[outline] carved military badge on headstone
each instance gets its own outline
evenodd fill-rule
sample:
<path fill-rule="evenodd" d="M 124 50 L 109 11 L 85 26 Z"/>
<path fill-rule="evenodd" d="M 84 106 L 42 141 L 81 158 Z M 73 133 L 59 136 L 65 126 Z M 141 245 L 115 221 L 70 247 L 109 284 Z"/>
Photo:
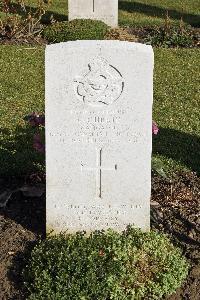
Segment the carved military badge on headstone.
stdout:
<path fill-rule="evenodd" d="M 101 106 L 110 105 L 119 99 L 123 91 L 124 87 L 124 81 L 122 75 L 119 70 L 113 66 L 109 64 L 106 60 L 100 57 L 98 57 L 88 64 L 88 70 L 85 70 L 81 76 L 78 76 L 74 79 L 76 96 L 82 101 L 86 104 L 93 106 Z"/>

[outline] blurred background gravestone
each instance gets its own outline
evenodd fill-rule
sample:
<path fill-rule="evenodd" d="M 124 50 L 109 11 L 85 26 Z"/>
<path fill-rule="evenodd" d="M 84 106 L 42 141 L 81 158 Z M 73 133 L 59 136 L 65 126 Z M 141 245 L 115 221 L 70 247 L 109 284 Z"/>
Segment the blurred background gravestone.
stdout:
<path fill-rule="evenodd" d="M 68 2 L 69 16 L 69 20 L 78 19 L 89 19 L 100 20 L 112 27 L 117 27 L 118 25 L 118 0 L 69 0 Z"/>

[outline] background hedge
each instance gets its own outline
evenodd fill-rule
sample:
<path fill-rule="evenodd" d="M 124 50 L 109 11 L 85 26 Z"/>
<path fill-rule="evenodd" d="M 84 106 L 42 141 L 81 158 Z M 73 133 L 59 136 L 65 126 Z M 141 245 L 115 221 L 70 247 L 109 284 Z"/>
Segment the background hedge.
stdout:
<path fill-rule="evenodd" d="M 65 22 L 55 23 L 53 25 L 47 26 L 44 30 L 43 34 L 44 36 L 49 42 L 54 43 L 77 40 L 102 40 L 107 32 L 108 28 L 108 26 L 101 21 L 91 20 L 85 20 L 79 19 L 81 20 L 74 20 L 69 22 Z"/>

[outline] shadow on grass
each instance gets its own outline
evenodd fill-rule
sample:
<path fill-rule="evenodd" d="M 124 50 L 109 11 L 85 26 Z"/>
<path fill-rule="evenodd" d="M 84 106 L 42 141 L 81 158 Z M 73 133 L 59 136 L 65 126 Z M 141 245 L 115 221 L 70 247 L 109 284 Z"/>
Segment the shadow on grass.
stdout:
<path fill-rule="evenodd" d="M 4 217 L 4 219 L 0 219 L 3 225 L 4 220 L 10 220 L 10 229 L 14 228 L 13 232 L 19 229 L 18 225 L 20 224 L 23 228 L 25 230 L 44 237 L 46 234 L 46 198 L 44 193 L 41 197 L 30 197 L 24 196 L 20 191 L 13 194 L 7 204 L 5 208 L 0 208 L 0 215 Z M 10 230 L 10 231 L 12 235 L 12 230 Z"/>
<path fill-rule="evenodd" d="M 160 132 L 157 136 L 153 138 L 153 154 L 159 154 L 167 158 L 173 159 L 175 161 L 179 162 L 198 174 L 200 176 L 200 137 L 196 135 L 191 134 L 178 131 L 178 130 L 166 128 L 160 128 Z"/>
<path fill-rule="evenodd" d="M 200 24 L 200 17 L 199 15 L 191 14 L 174 10 L 172 9 L 165 9 L 157 6 L 131 1 L 132 2 L 126 1 L 119 1 L 119 9 L 126 11 L 130 13 L 136 12 L 145 14 L 149 16 L 156 17 L 165 18 L 167 11 L 171 19 L 175 19 L 180 20 L 183 18 L 183 21 L 197 28 Z"/>
<path fill-rule="evenodd" d="M 44 163 L 44 157 L 36 152 L 32 147 L 33 141 L 33 130 L 30 126 L 24 127 L 18 126 L 14 132 L 7 129 L 0 129 L 0 135 L 3 139 L 0 140 L 0 163 L 1 167 L 0 182 L 0 194 L 5 191 L 14 191 L 7 203 L 6 207 L 0 209 L 0 218 L 2 231 L 1 234 L 1 240 L 4 247 L 1 252 L 3 255 L 1 264 L 3 270 L 6 269 L 6 276 L 2 280 L 2 285 L 6 287 L 5 294 L 5 299 L 8 299 L 7 294 L 9 294 L 9 299 L 27 299 L 25 290 L 23 284 L 22 270 L 26 263 L 26 258 L 30 256 L 30 252 L 34 245 L 38 235 L 45 236 L 46 211 L 45 206 L 45 195 L 38 197 L 30 197 L 24 196 L 22 192 L 18 190 L 25 182 L 24 176 L 30 174 L 36 170 L 35 164 L 40 163 Z M 4 290 L 0 292 L 0 298 L 4 300 Z M 14 255 L 6 254 L 12 250 Z"/>
<path fill-rule="evenodd" d="M 21 4 L 13 3 L 12 2 L 11 11 L 12 13 L 16 13 L 21 16 L 23 17 L 27 16 L 27 13 L 31 12 L 31 14 L 35 14 L 38 10 L 37 8 L 25 5 L 24 8 L 26 9 L 21 9 L 23 8 L 19 5 Z M 42 17 L 42 23 L 47 24 L 49 24 L 51 20 L 51 19 L 53 15 L 53 19 L 57 21 L 66 21 L 68 20 L 68 16 L 66 15 L 54 12 L 55 11 L 46 10 L 45 14 Z M 66 13 L 67 11 L 67 6 L 66 8 Z"/>
<path fill-rule="evenodd" d="M 38 166 L 44 166 L 45 162 L 44 155 L 39 153 L 34 150 L 33 145 L 33 137 L 35 130 L 29 126 L 25 127 L 18 126 L 14 133 L 7 129 L 0 129 L 0 134 L 3 138 L 0 141 L 0 163 L 1 167 L 0 172 L 0 176 L 7 177 L 16 176 L 27 175 L 38 170 Z"/>
<path fill-rule="evenodd" d="M 37 174 L 41 173 L 39 166 L 43 169 L 45 165 L 45 159 L 44 155 L 37 152 L 33 149 L 33 135 L 35 131 L 29 126 L 26 128 L 18 126 L 12 137 L 9 130 L 6 129 L 0 130 L 0 134 L 5 138 L 0 143 L 0 163 L 1 167 L 0 172 L 0 195 L 6 191 L 11 194 L 11 196 L 8 201 L 6 207 L 0 208 L 0 215 L 8 220 L 12 220 L 16 223 L 11 222 L 11 226 L 15 227 L 18 223 L 25 229 L 40 235 L 45 235 L 45 220 L 46 216 L 45 207 L 45 195 L 38 197 L 34 196 L 30 197 L 24 195 L 19 189 L 26 184 L 31 185 L 30 176 L 31 175 L 37 179 Z"/>

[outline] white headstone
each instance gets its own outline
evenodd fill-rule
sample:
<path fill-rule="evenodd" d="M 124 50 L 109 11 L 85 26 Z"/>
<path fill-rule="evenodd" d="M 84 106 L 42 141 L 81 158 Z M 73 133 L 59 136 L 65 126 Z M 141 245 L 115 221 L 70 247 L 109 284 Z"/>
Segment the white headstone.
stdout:
<path fill-rule="evenodd" d="M 77 41 L 46 46 L 46 160 L 47 182 L 47 230 L 53 230 L 57 232 L 69 229 L 70 233 L 80 230 L 93 231 L 91 230 L 112 228 L 119 231 L 124 229 L 128 224 L 132 224 L 145 230 L 149 230 L 150 222 L 151 163 L 152 133 L 153 66 L 153 52 L 151 46 L 135 43 L 115 41 Z"/>
<path fill-rule="evenodd" d="M 118 0 L 68 0 L 68 9 L 69 13 L 68 15 L 69 21 L 75 19 L 91 19 L 100 20 L 112 27 L 117 27 L 118 25 Z"/>

